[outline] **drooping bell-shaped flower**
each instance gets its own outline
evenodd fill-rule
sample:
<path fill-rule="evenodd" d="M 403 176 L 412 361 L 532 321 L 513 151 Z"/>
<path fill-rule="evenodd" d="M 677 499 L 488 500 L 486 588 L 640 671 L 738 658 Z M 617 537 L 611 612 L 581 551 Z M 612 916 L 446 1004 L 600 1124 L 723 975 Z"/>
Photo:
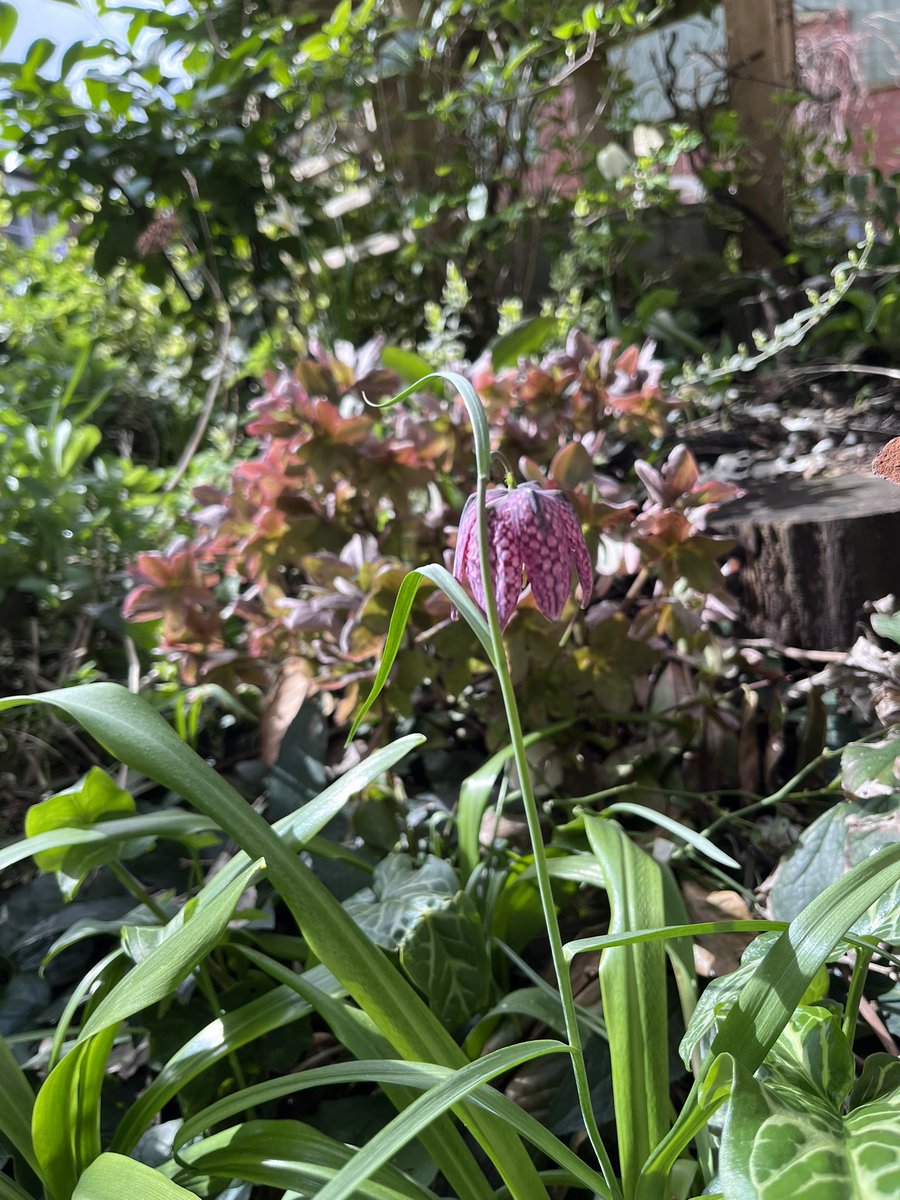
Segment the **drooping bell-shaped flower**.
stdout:
<path fill-rule="evenodd" d="M 592 594 L 593 576 L 590 559 L 580 524 L 569 500 L 562 492 L 543 489 L 537 483 L 527 483 L 511 489 L 495 487 L 485 497 L 490 567 L 500 626 L 504 628 L 512 618 L 527 577 L 537 607 L 548 620 L 558 620 L 572 591 L 573 567 L 577 570 L 582 607 L 587 607 Z M 474 598 L 483 611 L 486 607 L 479 562 L 477 504 L 474 494 L 467 500 L 460 521 L 453 567 L 454 577 L 461 582 L 467 582 Z"/>

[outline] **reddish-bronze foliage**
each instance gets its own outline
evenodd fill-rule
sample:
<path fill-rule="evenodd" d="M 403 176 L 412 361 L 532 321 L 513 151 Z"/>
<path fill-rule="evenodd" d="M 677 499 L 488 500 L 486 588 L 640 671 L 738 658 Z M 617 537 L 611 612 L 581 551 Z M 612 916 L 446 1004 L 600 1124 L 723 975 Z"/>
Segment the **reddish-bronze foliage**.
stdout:
<path fill-rule="evenodd" d="M 139 555 L 124 614 L 134 620 L 162 619 L 160 650 L 176 660 L 185 682 L 215 681 L 227 687 L 274 684 L 283 666 L 303 667 L 304 693 L 321 692 L 339 721 L 350 715 L 383 647 L 395 594 L 408 567 L 440 560 L 458 522 L 457 572 L 481 601 L 471 506 L 459 521 L 462 499 L 474 489 L 471 435 L 460 398 L 420 393 L 398 408 L 383 412 L 366 404 L 400 390 L 400 379 L 380 367 L 380 340 L 356 350 L 340 344 L 333 355 L 316 345 L 294 371 L 268 375 L 246 430 L 257 442 L 256 454 L 234 467 L 228 488 L 196 488 L 195 536 L 164 553 Z M 640 457 L 668 430 L 674 406 L 664 393 L 653 345 L 623 348 L 612 338 L 595 344 L 576 330 L 561 351 L 497 371 L 486 357 L 469 370 L 488 411 L 494 443 L 530 482 L 511 491 L 495 489 L 489 507 L 500 603 L 504 626 L 522 609 L 513 627 L 521 658 L 542 662 L 559 638 L 531 617 L 535 607 L 552 621 L 564 614 L 576 566 L 584 605 L 588 621 L 539 703 L 538 721 L 594 702 L 598 689 L 620 696 L 649 665 L 644 649 L 654 638 L 694 636 L 705 612 L 728 611 L 718 559 L 728 544 L 703 533 L 706 514 L 737 489 L 702 479 L 690 452 L 678 446 L 658 470 Z M 471 683 L 474 645 L 440 593 L 416 602 L 409 643 L 397 660 L 403 688 L 390 691 L 390 702 L 402 710 L 420 684 L 430 678 L 456 696 Z M 523 570 L 532 587 L 522 598 Z"/>

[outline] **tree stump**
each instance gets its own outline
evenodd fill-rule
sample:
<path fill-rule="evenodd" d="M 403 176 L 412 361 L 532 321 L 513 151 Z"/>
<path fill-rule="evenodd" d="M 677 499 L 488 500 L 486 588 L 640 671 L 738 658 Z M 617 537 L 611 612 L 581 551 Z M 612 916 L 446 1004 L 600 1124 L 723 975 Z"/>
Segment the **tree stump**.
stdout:
<path fill-rule="evenodd" d="M 745 622 L 756 635 L 799 648 L 845 650 L 852 644 L 865 603 L 890 593 L 900 595 L 900 487 L 873 476 L 863 474 L 808 480 L 788 479 L 748 485 L 748 495 L 723 506 L 715 518 L 717 530 L 737 538 L 744 563 L 734 578 Z"/>

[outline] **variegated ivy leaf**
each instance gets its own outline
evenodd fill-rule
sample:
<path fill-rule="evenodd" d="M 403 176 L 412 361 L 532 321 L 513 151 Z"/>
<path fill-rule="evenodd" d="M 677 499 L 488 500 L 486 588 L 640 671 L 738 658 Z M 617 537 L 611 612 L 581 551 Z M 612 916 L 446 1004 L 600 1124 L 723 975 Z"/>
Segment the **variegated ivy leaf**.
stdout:
<path fill-rule="evenodd" d="M 424 913 L 441 905 L 460 890 L 458 877 L 450 864 L 434 856 L 427 856 L 422 866 L 418 868 L 408 855 L 394 854 L 387 857 L 375 868 L 372 885 L 359 891 L 344 902 L 344 907 L 373 942 L 393 952 Z"/>
<path fill-rule="evenodd" d="M 413 983 L 424 993 L 432 1010 L 449 1030 L 456 1030 L 487 1004 L 491 977 L 485 935 L 476 905 L 468 894 L 461 892 L 422 914 L 400 945 L 400 963 Z"/>
<path fill-rule="evenodd" d="M 712 980 L 700 996 L 679 1047 L 679 1053 L 686 1067 L 690 1069 L 694 1050 L 698 1049 L 701 1058 L 705 1057 L 715 1037 L 718 1026 L 761 961 L 781 935 L 774 932 L 761 934 L 745 950 L 737 970 L 727 975 Z M 826 994 L 828 983 L 827 975 L 823 966 L 817 973 L 802 1000 L 803 1004 L 814 1002 Z M 836 959 L 843 951 L 842 947 L 830 957 Z"/>
<path fill-rule="evenodd" d="M 862 1079 L 850 1095 L 860 1101 L 844 1115 L 844 1100 L 852 1081 L 852 1052 L 834 1014 L 823 1008 L 800 1008 L 755 1077 L 732 1060 L 733 1086 L 722 1139 L 719 1183 L 726 1200 L 888 1200 L 900 1194 L 900 1095 L 896 1074 L 880 1063 Z"/>

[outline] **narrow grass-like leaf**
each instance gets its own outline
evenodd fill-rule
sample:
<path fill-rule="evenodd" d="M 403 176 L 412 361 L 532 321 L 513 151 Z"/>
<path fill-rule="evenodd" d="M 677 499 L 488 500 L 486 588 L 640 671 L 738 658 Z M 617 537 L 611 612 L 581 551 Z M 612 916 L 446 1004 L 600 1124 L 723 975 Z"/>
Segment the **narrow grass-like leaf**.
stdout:
<path fill-rule="evenodd" d="M 0 871 L 27 858 L 49 850 L 90 843 L 123 842 L 138 838 L 155 837 L 188 840 L 199 834 L 218 830 L 218 824 L 209 817 L 185 812 L 163 812 L 100 822 L 91 828 L 61 828 L 20 840 L 0 850 Z"/>
<path fill-rule="evenodd" d="M 397 594 L 381 659 L 372 687 L 355 718 L 347 739 L 349 743 L 385 686 L 401 646 L 406 627 L 419 586 L 426 578 L 442 589 L 476 634 L 486 653 L 489 661 L 493 663 L 493 654 L 487 625 L 480 611 L 462 587 L 443 566 L 429 565 L 412 570 L 403 580 Z"/>
<path fill-rule="evenodd" d="M 0 1200 L 34 1200 L 34 1197 L 30 1195 L 11 1178 L 0 1173 Z"/>
<path fill-rule="evenodd" d="M 467 1061 L 462 1051 L 395 967 L 371 944 L 327 889 L 252 807 L 204 761 L 192 752 L 162 718 L 141 698 L 114 684 L 99 683 L 0 701 L 0 710 L 36 703 L 48 704 L 71 715 L 116 758 L 181 795 L 203 814 L 216 819 L 222 828 L 252 859 L 264 858 L 270 878 L 287 905 L 316 957 L 329 968 L 404 1057 L 462 1068 Z M 503 1123 L 464 1108 L 459 1115 L 489 1154 L 516 1197 L 522 1200 L 542 1200 L 547 1194 L 521 1142 Z"/>
<path fill-rule="evenodd" d="M 117 964 L 123 957 L 124 953 L 121 947 L 117 947 L 93 966 L 88 971 L 78 982 L 68 1000 L 54 1031 L 49 1054 L 48 1066 L 51 1071 L 59 1062 L 66 1037 L 78 1008 L 94 987 L 96 983 L 113 964 Z"/>
<path fill-rule="evenodd" d="M 451 1078 L 431 1088 L 374 1136 L 318 1194 L 318 1200 L 346 1200 L 354 1194 L 360 1184 L 391 1158 L 422 1129 L 477 1088 L 501 1074 L 535 1058 L 552 1053 L 569 1053 L 569 1048 L 559 1041 L 537 1040 L 527 1044 L 502 1048 L 454 1072 Z"/>
<path fill-rule="evenodd" d="M 760 962 L 721 1025 L 704 1065 L 704 1074 L 718 1056 L 729 1054 L 750 1074 L 754 1074 L 779 1036 L 820 968 L 840 940 L 865 911 L 900 879 L 900 843 L 879 850 L 823 891 L 791 923 Z M 694 1085 L 670 1133 L 648 1156 L 637 1194 L 639 1200 L 647 1200 L 658 1195 L 659 1184 L 702 1123 L 712 1115 L 716 1105 L 700 1111 L 698 1096 L 703 1082 L 703 1075 Z"/>
<path fill-rule="evenodd" d="M 482 818 L 500 773 L 513 756 L 513 746 L 507 746 L 496 753 L 464 780 L 460 788 L 457 815 L 458 843 L 458 867 L 463 883 L 467 880 L 479 859 L 479 837 Z M 570 727 L 572 721 L 561 721 L 541 731 L 527 735 L 524 739 L 526 749 Z"/>
<path fill-rule="evenodd" d="M 69 1200 L 81 1174 L 101 1152 L 99 1119 L 101 1091 L 109 1055 L 117 1029 L 112 1025 L 98 1035 L 77 1044 L 50 1073 L 36 1097 L 32 1121 L 32 1136 L 39 1164 L 39 1172 L 53 1200 Z"/>
<path fill-rule="evenodd" d="M 644 929 L 573 940 L 564 945 L 566 957 L 570 962 L 579 953 L 602 951 L 611 947 L 714 934 L 777 931 L 788 929 L 788 923 L 758 919 L 745 919 L 728 921 L 708 922 L 666 926 L 654 929 Z"/>
<path fill-rule="evenodd" d="M 180 1047 L 165 1064 L 150 1084 L 126 1112 L 119 1123 L 111 1143 L 111 1149 L 121 1152 L 130 1151 L 161 1109 L 178 1095 L 185 1085 L 231 1053 L 252 1042 L 309 1015 L 313 1011 L 310 1004 L 285 987 L 278 988 L 212 1021 Z M 315 981 L 319 988 L 340 995 L 345 991 L 324 967 L 316 966 L 303 977 Z"/>
<path fill-rule="evenodd" d="M 425 741 L 424 735 L 412 734 L 403 737 L 375 751 L 334 781 L 318 795 L 276 822 L 272 827 L 283 843 L 294 851 L 310 845 L 321 831 L 344 807 L 351 797 L 361 791 Z M 207 882 L 200 894 L 200 905 L 205 905 L 250 864 L 250 856 L 241 850 Z"/>
<path fill-rule="evenodd" d="M 115 1153 L 103 1153 L 81 1175 L 71 1200 L 178 1200 L 196 1200 L 196 1194 L 181 1187 L 154 1169 L 134 1160 Z"/>
<path fill-rule="evenodd" d="M 657 940 L 606 948 L 600 960 L 601 995 L 610 1053 L 622 1184 L 625 1198 L 632 1198 L 643 1161 L 669 1128 L 669 1089 L 665 951 Z M 663 880 L 660 865 L 632 842 L 617 823 L 588 815 L 584 820 L 588 839 L 602 869 L 611 908 L 610 929 L 611 935 L 630 935 L 634 929 L 665 925 Z"/>
<path fill-rule="evenodd" d="M 338 1041 L 357 1059 L 389 1059 L 393 1057 L 391 1044 L 374 1026 L 364 1012 L 322 991 L 312 980 L 312 972 L 300 975 L 269 957 L 249 947 L 240 947 L 241 953 L 276 980 L 303 997 L 328 1024 Z M 485 1200 L 490 1200 L 492 1190 L 451 1118 L 445 1115 L 419 1133 L 419 1140 L 431 1159 L 457 1193 L 466 1191 L 482 1194 Z M 383 1091 L 399 1111 L 405 1110 L 416 1097 L 416 1092 L 410 1088 L 383 1084 Z"/>
<path fill-rule="evenodd" d="M 26 1077 L 4 1038 L 0 1037 L 0 1132 L 34 1171 L 38 1171 L 38 1163 L 32 1141 L 31 1128 L 31 1119 L 34 1102 L 34 1095 Z"/>
<path fill-rule="evenodd" d="M 143 959 L 136 964 L 95 1009 L 80 1034 L 80 1038 L 86 1038 L 106 1027 L 122 1020 L 170 995 L 195 966 L 204 959 L 220 940 L 233 914 L 238 901 L 258 868 L 258 863 L 250 866 L 216 897 L 215 901 L 202 908 L 198 906 L 190 916 Z"/>
<path fill-rule="evenodd" d="M 721 850 L 707 837 L 687 827 L 682 823 L 652 809 L 628 802 L 616 802 L 603 809 L 602 818 L 619 813 L 640 817 L 666 830 L 698 851 L 714 862 L 735 870 L 740 869 L 740 864 L 733 858 Z"/>
<path fill-rule="evenodd" d="M 179 1159 L 198 1175 L 234 1179 L 270 1188 L 293 1188 L 308 1196 L 317 1194 L 322 1184 L 332 1180 L 357 1151 L 305 1124 L 295 1120 L 254 1120 L 219 1132 L 184 1149 Z M 382 1166 L 373 1178 L 360 1184 L 354 1195 L 367 1200 L 437 1200 L 433 1192 L 410 1179 L 394 1166 Z"/>

